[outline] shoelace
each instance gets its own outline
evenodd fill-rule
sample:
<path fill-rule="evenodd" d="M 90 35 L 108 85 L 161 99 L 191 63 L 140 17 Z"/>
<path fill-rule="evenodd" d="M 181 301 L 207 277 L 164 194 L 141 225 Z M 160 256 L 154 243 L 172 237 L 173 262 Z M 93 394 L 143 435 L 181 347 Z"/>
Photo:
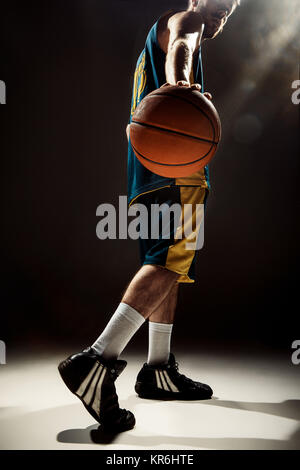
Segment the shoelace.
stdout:
<path fill-rule="evenodd" d="M 182 381 L 188 383 L 194 383 L 192 384 L 196 383 L 191 379 L 187 377 L 183 374 L 179 373 L 179 364 L 176 360 L 172 366 L 168 365 L 167 369 L 168 368 L 172 369 L 176 371 L 177 378 Z M 144 363 L 144 367 L 146 367 L 149 365 L 146 363 Z"/>
<path fill-rule="evenodd" d="M 191 379 L 187 377 L 183 374 L 179 373 L 179 365 L 177 361 L 175 361 L 174 365 L 170 367 L 176 370 L 177 377 L 182 381 L 188 383 L 193 383 L 195 382 Z"/>
<path fill-rule="evenodd" d="M 114 369 L 109 369 L 109 372 L 112 379 L 114 381 L 117 379 L 118 375 L 117 371 Z"/>

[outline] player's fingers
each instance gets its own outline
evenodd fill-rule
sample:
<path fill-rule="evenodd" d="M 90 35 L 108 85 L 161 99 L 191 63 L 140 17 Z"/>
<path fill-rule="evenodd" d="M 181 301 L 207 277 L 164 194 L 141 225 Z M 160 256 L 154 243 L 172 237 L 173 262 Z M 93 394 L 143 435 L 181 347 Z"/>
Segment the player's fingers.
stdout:
<path fill-rule="evenodd" d="M 171 86 L 170 83 L 167 82 L 160 87 L 163 88 L 161 87 Z"/>
<path fill-rule="evenodd" d="M 189 87 L 190 85 L 187 81 L 181 80 L 182 81 L 177 81 L 177 86 L 185 86 Z"/>
<path fill-rule="evenodd" d="M 195 83 L 191 85 L 191 89 L 195 89 L 199 91 L 201 90 L 201 85 L 197 83 Z"/>
<path fill-rule="evenodd" d="M 205 91 L 204 95 L 208 100 L 212 100 L 212 95 L 210 93 L 206 92 Z"/>

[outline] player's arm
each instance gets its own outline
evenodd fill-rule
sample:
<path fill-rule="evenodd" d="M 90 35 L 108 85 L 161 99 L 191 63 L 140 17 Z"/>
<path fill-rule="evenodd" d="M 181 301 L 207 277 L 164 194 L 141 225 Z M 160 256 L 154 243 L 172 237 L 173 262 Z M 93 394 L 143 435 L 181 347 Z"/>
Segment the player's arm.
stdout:
<path fill-rule="evenodd" d="M 169 19 L 168 23 L 169 35 L 168 48 L 166 57 L 165 70 L 167 82 L 175 86 L 179 80 L 190 84 L 190 74 L 192 69 L 193 59 L 193 54 L 201 40 L 204 28 L 204 24 L 200 14 L 192 11 L 188 11 L 175 14 Z"/>

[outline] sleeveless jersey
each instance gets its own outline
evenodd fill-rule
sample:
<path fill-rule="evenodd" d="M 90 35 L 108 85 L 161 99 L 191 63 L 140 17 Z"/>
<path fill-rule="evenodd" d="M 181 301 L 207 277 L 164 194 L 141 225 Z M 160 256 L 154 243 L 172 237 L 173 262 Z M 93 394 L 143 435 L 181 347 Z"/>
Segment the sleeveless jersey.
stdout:
<path fill-rule="evenodd" d="M 149 93 L 166 83 L 165 66 L 166 55 L 159 45 L 157 39 L 157 30 L 158 20 L 152 27 L 147 36 L 144 48 L 140 54 L 137 61 L 135 70 L 129 122 L 130 124 L 134 112 L 140 101 Z M 128 191 L 128 199 L 129 207 L 141 195 L 164 187 L 173 186 L 199 186 L 205 188 L 210 189 L 209 174 L 208 165 L 197 172 L 187 177 L 177 178 L 169 178 L 158 175 L 145 168 L 136 157 L 132 148 L 129 137 L 128 146 L 127 185 Z M 193 65 L 190 80 L 191 83 L 200 83 L 202 87 L 200 92 L 204 92 L 203 74 L 201 52 L 201 44 L 199 50 L 193 58 Z"/>

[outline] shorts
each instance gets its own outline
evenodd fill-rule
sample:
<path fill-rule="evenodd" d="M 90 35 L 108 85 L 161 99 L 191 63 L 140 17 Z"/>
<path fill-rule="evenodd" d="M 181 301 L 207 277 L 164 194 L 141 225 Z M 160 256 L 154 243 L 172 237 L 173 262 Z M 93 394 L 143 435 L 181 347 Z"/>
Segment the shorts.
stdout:
<path fill-rule="evenodd" d="M 141 195 L 138 199 L 136 203 L 145 205 L 147 209 L 148 238 L 139 237 L 140 257 L 142 266 L 148 264 L 160 266 L 181 275 L 176 282 L 187 283 L 191 283 L 195 282 L 195 269 L 196 253 L 200 250 L 196 248 L 196 243 L 186 245 L 192 241 L 196 241 L 200 231 L 199 225 L 196 224 L 196 204 L 201 204 L 202 214 L 202 220 L 209 190 L 198 186 L 172 186 L 163 188 Z M 178 204 L 178 209 L 182 211 L 185 204 L 190 204 L 190 222 L 192 225 L 193 237 L 184 233 L 189 219 L 184 214 L 183 221 L 176 216 L 172 210 L 167 210 L 169 217 L 163 219 L 162 224 L 163 211 L 154 216 L 151 210 L 151 205 L 156 204 L 167 204 L 166 208 L 171 207 L 174 203 Z M 156 238 L 151 238 L 151 221 L 155 227 Z M 186 249 L 187 246 L 195 248 L 193 249 Z M 178 233 L 182 234 L 178 238 Z"/>

